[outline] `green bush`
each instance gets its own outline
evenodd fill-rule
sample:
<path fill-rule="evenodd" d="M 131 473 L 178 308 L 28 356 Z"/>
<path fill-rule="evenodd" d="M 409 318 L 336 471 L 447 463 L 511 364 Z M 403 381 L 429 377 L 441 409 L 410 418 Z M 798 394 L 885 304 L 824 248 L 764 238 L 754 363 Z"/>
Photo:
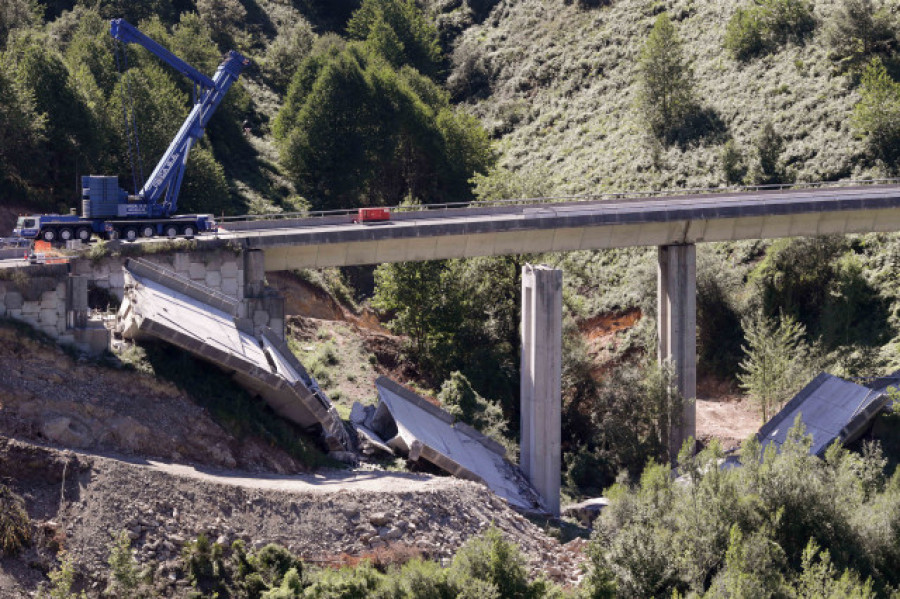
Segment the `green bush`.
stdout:
<path fill-rule="evenodd" d="M 738 60 L 744 61 L 772 50 L 791 41 L 802 43 L 815 29 L 816 23 L 810 4 L 803 0 L 755 0 L 755 4 L 747 8 L 738 8 L 727 24 L 725 37 L 723 41 L 724 47 Z"/>
<path fill-rule="evenodd" d="M 445 409 L 456 418 L 470 425 L 489 436 L 493 436 L 502 439 L 507 435 L 507 424 L 499 404 L 484 398 L 475 391 L 466 377 L 456 370 L 443 384 L 437 398 Z"/>
<path fill-rule="evenodd" d="M 25 508 L 24 500 L 5 485 L 0 484 L 0 555 L 12 556 L 31 543 L 31 523 Z"/>
<path fill-rule="evenodd" d="M 853 110 L 853 125 L 858 134 L 864 137 L 872 154 L 883 163 L 888 171 L 895 172 L 900 168 L 900 85 L 891 78 L 880 59 L 875 58 L 871 61 L 864 71 L 860 88 L 860 100 Z"/>
<path fill-rule="evenodd" d="M 687 484 L 676 484 L 666 466 L 648 465 L 637 486 L 618 484 L 607 492 L 610 502 L 596 523 L 590 553 L 593 566 L 585 592 L 606 597 L 614 585 L 618 597 L 670 597 L 675 593 L 709 597 L 858 597 L 889 596 L 900 575 L 892 565 L 897 553 L 885 539 L 895 534 L 900 517 L 900 479 L 885 480 L 883 458 L 876 448 L 858 455 L 834 444 L 823 459 L 809 455 L 811 438 L 805 435 L 802 424 L 795 424 L 778 453 L 772 445 L 764 453 L 753 437 L 742 447 L 742 467 L 728 470 L 718 468 L 721 452 L 715 445 L 693 458 L 680 456 L 679 470 Z M 873 539 L 868 536 L 876 527 L 886 531 Z M 828 556 L 817 548 L 829 547 Z"/>

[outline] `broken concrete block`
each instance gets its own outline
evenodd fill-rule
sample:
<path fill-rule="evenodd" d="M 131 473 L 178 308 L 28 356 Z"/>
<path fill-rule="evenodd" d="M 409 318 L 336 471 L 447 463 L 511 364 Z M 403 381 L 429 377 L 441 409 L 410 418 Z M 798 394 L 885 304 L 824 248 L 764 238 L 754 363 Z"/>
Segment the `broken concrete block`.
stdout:
<path fill-rule="evenodd" d="M 388 439 L 387 445 L 415 460 L 425 460 L 458 477 L 481 482 L 512 505 L 521 509 L 547 511 L 544 502 L 516 465 L 505 459 L 503 447 L 462 423 L 454 423 L 450 414 L 386 377 L 375 380 L 380 402 L 372 419 L 372 429 L 383 439 Z"/>

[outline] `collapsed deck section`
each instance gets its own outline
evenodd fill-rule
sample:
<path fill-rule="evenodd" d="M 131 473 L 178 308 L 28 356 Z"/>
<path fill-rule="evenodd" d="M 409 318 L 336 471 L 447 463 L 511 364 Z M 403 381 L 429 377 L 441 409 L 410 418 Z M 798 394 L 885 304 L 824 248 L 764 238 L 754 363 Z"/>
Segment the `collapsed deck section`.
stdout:
<path fill-rule="evenodd" d="M 332 403 L 282 340 L 268 327 L 254 327 L 251 321 L 239 317 L 239 301 L 144 260 L 132 259 L 125 263 L 126 290 L 118 315 L 118 328 L 124 338 L 135 340 L 151 338 L 171 343 L 228 372 L 243 387 L 262 398 L 279 415 L 305 428 L 321 429 L 329 449 L 336 451 L 348 450 L 351 445 L 350 438 Z"/>
<path fill-rule="evenodd" d="M 890 402 L 888 387 L 900 380 L 896 375 L 876 380 L 874 385 L 866 386 L 844 380 L 826 373 L 821 373 L 802 390 L 759 430 L 758 437 L 763 446 L 774 443 L 779 449 L 786 439 L 788 432 L 798 417 L 804 423 L 807 434 L 812 436 L 811 454 L 822 456 L 829 445 L 836 440 L 845 443 L 852 442 L 862 434 L 875 416 Z"/>
<path fill-rule="evenodd" d="M 506 459 L 504 447 L 463 422 L 455 421 L 453 416 L 399 384 L 385 377 L 380 377 L 375 381 L 379 399 L 378 408 L 359 409 L 354 423 L 361 435 L 405 456 L 411 461 L 425 460 L 455 476 L 483 483 L 512 506 L 522 510 L 547 512 L 546 505 L 518 467 Z"/>

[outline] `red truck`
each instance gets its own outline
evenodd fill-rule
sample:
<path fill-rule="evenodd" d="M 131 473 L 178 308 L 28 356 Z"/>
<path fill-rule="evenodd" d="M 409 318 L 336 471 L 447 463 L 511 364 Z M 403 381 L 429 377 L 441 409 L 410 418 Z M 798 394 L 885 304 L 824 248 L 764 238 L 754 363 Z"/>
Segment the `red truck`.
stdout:
<path fill-rule="evenodd" d="M 388 208 L 378 207 L 369 207 L 367 208 L 359 208 L 356 217 L 353 219 L 353 223 L 360 223 L 383 222 L 390 220 L 390 212 Z"/>

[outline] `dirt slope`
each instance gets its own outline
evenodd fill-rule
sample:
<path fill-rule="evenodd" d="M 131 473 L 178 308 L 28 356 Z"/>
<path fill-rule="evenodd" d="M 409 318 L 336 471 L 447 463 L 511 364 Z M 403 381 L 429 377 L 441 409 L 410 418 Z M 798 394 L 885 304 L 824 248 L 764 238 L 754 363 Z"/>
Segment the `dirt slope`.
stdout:
<path fill-rule="evenodd" d="M 51 565 L 57 548 L 66 548 L 84 577 L 79 583 L 89 589 L 103 589 L 110 535 L 121 530 L 129 531 L 138 560 L 153 567 L 158 589 L 166 596 L 178 596 L 187 588 L 179 556 L 182 545 L 202 533 L 226 546 L 238 538 L 255 548 L 277 541 L 305 559 L 319 564 L 338 564 L 364 556 L 385 559 L 398 555 L 449 558 L 464 541 L 493 524 L 523 549 L 534 569 L 564 582 L 577 579 L 583 559 L 579 545 L 561 546 L 479 484 L 450 478 L 394 473 L 358 473 L 326 472 L 309 476 L 249 478 L 245 472 L 197 470 L 176 464 L 121 459 L 58 450 L 0 437 L 0 479 L 11 481 L 15 490 L 25 497 L 36 528 L 37 545 L 20 558 L 0 560 L 0 598 L 34 589 Z"/>

